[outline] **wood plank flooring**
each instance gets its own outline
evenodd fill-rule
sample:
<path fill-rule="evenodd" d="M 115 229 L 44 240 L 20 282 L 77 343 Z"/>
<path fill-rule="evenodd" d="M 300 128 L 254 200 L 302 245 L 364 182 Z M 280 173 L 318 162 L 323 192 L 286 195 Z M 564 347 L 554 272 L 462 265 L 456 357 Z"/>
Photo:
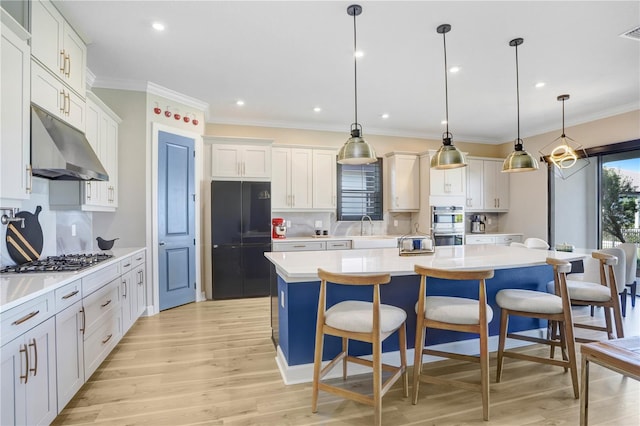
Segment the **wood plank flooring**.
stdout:
<path fill-rule="evenodd" d="M 140 318 L 105 361 L 56 419 L 54 425 L 370 425 L 373 421 L 373 408 L 320 392 L 318 414 L 310 412 L 311 384 L 284 386 L 275 362 L 275 350 L 270 338 L 269 298 L 226 301 L 210 301 L 182 306 L 151 317 Z M 413 406 L 408 398 L 402 398 L 401 384 L 397 383 L 383 399 L 383 425 L 577 425 L 579 421 L 579 400 L 573 399 L 569 374 L 557 367 L 506 359 L 501 383 L 495 383 L 495 354 L 492 354 L 490 422 L 483 422 L 480 395 L 462 390 L 422 383 L 418 405 Z M 591 425 L 640 425 L 640 383 L 593 364 L 591 374 L 589 417 Z M 479 382 L 478 366 L 449 360 L 426 364 L 424 368 L 452 377 Z M 640 335 L 640 305 L 633 309 L 629 306 L 625 323 L 627 335 Z M 371 385 L 368 375 L 348 379 L 346 386 L 361 389 Z M 545 354 L 548 350 L 534 345 L 520 350 L 526 353 Z M 578 308 L 573 312 L 576 319 L 588 318 L 588 308 Z M 602 310 L 597 308 L 595 321 L 601 320 Z M 584 336 L 584 329 L 576 332 Z"/>

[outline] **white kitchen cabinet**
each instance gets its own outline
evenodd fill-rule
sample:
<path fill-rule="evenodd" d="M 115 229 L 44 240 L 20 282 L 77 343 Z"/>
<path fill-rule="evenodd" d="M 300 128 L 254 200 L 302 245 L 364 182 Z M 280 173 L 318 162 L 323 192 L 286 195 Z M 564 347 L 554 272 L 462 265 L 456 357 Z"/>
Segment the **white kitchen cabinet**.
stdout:
<path fill-rule="evenodd" d="M 472 159 L 468 158 L 466 205 L 467 212 L 480 212 L 484 211 L 499 212 L 505 212 L 509 210 L 509 174 L 502 172 L 502 160 L 498 159 Z"/>
<path fill-rule="evenodd" d="M 33 0 L 31 4 L 31 25 L 32 45 L 31 54 L 61 81 L 83 98 L 85 94 L 86 76 L 86 62 L 87 48 L 82 40 L 49 0 Z"/>
<path fill-rule="evenodd" d="M 274 241 L 272 244 L 272 251 L 277 252 L 302 251 L 309 251 L 326 250 L 327 246 L 325 241 L 303 241 L 279 242 Z"/>
<path fill-rule="evenodd" d="M 387 160 L 389 191 L 389 211 L 396 212 L 416 212 L 419 210 L 420 196 L 420 178 L 419 159 L 417 154 L 397 153 L 391 153 L 386 154 Z"/>
<path fill-rule="evenodd" d="M 329 209 L 335 211 L 337 200 L 337 153 L 333 150 L 327 150 L 313 149 L 312 182 L 312 189 L 313 195 L 312 204 L 314 209 Z"/>
<path fill-rule="evenodd" d="M 439 170 L 431 168 L 430 171 L 430 195 L 447 196 L 464 196 L 466 193 L 465 189 L 466 183 L 466 167 L 461 167 L 459 168 Z"/>
<path fill-rule="evenodd" d="M 83 385 L 85 381 L 84 372 L 84 353 L 83 326 L 84 312 L 81 299 L 60 312 L 57 313 L 55 318 L 56 332 L 56 339 L 57 361 L 56 367 L 57 379 L 57 396 L 58 412 L 62 411 L 67 404 Z"/>
<path fill-rule="evenodd" d="M 523 236 L 520 234 L 506 234 L 502 235 L 496 235 L 495 240 L 495 244 L 497 245 L 501 245 L 508 246 L 513 242 L 523 243 L 522 242 Z"/>
<path fill-rule="evenodd" d="M 66 122 L 76 128 L 84 132 L 85 128 L 85 101 L 72 91 L 46 69 L 41 66 L 37 61 L 31 60 L 31 101 L 47 111 L 52 115 Z"/>
<path fill-rule="evenodd" d="M 143 314 L 146 309 L 146 257 L 144 252 L 134 255 L 132 258 L 133 265 L 132 270 L 132 285 L 136 294 L 135 299 L 135 318 L 134 322 Z"/>
<path fill-rule="evenodd" d="M 243 143 L 212 143 L 211 170 L 211 175 L 212 179 L 224 180 L 225 179 L 236 180 L 269 181 L 271 178 L 272 156 L 271 147 L 271 142 L 243 141 Z"/>
<path fill-rule="evenodd" d="M 467 158 L 467 164 L 466 178 L 467 182 L 466 191 L 466 209 L 469 211 L 479 211 L 484 208 L 483 187 L 483 167 L 484 161 L 477 159 L 471 159 Z"/>
<path fill-rule="evenodd" d="M 0 9 L 2 22 L 1 31 L 0 62 L 1 66 L 0 85 L 2 92 L 0 99 L 0 198 L 4 199 L 19 200 L 29 199 L 31 191 L 30 139 L 30 48 L 28 42 L 29 34 L 2 9 Z"/>
<path fill-rule="evenodd" d="M 271 187 L 272 197 L 272 210 L 308 210 L 313 208 L 312 196 L 313 190 L 312 181 L 313 153 L 312 149 L 280 147 L 274 147 L 272 151 L 272 183 Z"/>
<path fill-rule="evenodd" d="M 55 319 L 50 315 L 46 320 L 35 325 L 23 334 L 0 347 L 0 398 L 1 402 L 0 425 L 48 425 L 54 420 L 57 414 L 55 327 Z M 13 321 L 22 321 L 21 325 L 37 319 L 38 315 L 28 318 L 29 314 Z M 6 321 L 3 314 L 2 321 Z"/>
<path fill-rule="evenodd" d="M 485 211 L 508 211 L 509 207 L 509 173 L 502 173 L 502 160 L 495 161 L 491 160 L 484 160 L 483 167 L 483 174 L 484 178 L 483 187 L 483 194 Z"/>
<path fill-rule="evenodd" d="M 495 244 L 496 239 L 495 236 L 489 235 L 483 235 L 469 234 L 465 236 L 465 244 L 469 245 L 482 244 Z"/>
<path fill-rule="evenodd" d="M 509 246 L 513 242 L 522 242 L 522 234 L 467 234 L 465 237 L 465 244 L 469 245 L 478 244 L 491 244 Z"/>

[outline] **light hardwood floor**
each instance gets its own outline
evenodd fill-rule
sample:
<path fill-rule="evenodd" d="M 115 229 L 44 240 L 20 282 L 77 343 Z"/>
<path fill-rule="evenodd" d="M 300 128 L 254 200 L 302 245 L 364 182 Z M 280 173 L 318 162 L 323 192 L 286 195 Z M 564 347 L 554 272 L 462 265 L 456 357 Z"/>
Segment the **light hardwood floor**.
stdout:
<path fill-rule="evenodd" d="M 107 424 L 118 425 L 304 425 L 321 424 L 344 425 L 370 425 L 373 420 L 373 408 L 321 392 L 318 413 L 310 413 L 311 385 L 307 384 L 287 386 L 283 384 L 274 360 L 275 350 L 270 338 L 269 302 L 266 298 L 226 301 L 209 301 L 180 307 L 138 320 L 112 353 L 56 419 L 55 425 Z M 489 422 L 482 422 L 480 394 L 452 388 L 422 384 L 418 404 L 413 406 L 408 398 L 403 398 L 400 382 L 383 398 L 383 425 L 577 425 L 579 421 L 579 401 L 573 398 L 569 374 L 557 367 L 506 359 L 501 383 L 495 383 L 495 354 L 491 356 L 491 417 Z M 640 384 L 594 364 L 591 368 L 590 405 L 590 425 L 640 425 Z M 446 374 L 451 378 L 479 380 L 478 366 L 448 360 L 424 365 L 435 374 Z M 640 305 L 633 309 L 629 307 L 625 323 L 627 335 L 640 335 Z M 362 388 L 371 384 L 368 377 L 360 376 L 349 380 L 347 386 Z M 532 346 L 521 351 L 542 354 L 549 349 Z M 574 310 L 574 316 L 588 316 L 587 307 Z M 602 309 L 596 309 L 596 319 L 602 316 Z"/>

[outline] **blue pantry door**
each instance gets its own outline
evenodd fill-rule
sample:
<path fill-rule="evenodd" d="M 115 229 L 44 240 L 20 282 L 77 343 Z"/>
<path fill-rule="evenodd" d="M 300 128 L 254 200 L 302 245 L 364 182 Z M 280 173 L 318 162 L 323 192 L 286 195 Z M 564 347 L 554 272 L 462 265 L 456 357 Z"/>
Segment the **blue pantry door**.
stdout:
<path fill-rule="evenodd" d="M 196 292 L 195 261 L 195 190 L 194 167 L 194 139 L 160 131 L 158 135 L 158 233 L 159 249 L 158 253 L 159 271 L 159 297 L 160 311 L 195 301 Z"/>

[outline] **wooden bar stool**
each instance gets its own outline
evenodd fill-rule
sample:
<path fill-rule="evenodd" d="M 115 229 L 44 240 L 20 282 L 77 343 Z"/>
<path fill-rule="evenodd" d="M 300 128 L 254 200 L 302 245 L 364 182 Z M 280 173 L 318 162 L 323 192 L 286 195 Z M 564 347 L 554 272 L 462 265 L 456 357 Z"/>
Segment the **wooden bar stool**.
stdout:
<path fill-rule="evenodd" d="M 585 261 L 585 281 L 572 280 L 570 275 L 567 280 L 567 286 L 571 304 L 576 305 L 583 305 L 600 306 L 604 308 L 605 328 L 599 325 L 575 323 L 573 327 L 606 332 L 608 339 L 623 338 L 624 334 L 619 296 L 619 292 L 616 271 L 618 264 L 618 257 L 604 251 L 609 249 L 592 252 L 592 258 L 599 262 L 598 266 L 599 272 L 599 283 L 596 277 L 591 277 L 587 270 Z M 584 343 L 596 341 L 595 339 L 576 338 L 576 341 Z M 624 276 L 624 265 L 617 273 L 620 276 Z M 615 324 L 615 334 L 612 326 L 611 313 Z M 623 251 L 617 248 L 618 253 Z M 624 283 L 620 286 L 624 288 Z"/>
<path fill-rule="evenodd" d="M 579 398 L 579 389 L 574 335 L 571 307 L 567 290 L 566 275 L 571 269 L 571 264 L 563 260 L 547 258 L 547 263 L 553 266 L 554 276 L 555 294 L 537 291 L 516 289 L 508 289 L 500 290 L 496 296 L 496 301 L 501 309 L 501 314 L 496 382 L 500 382 L 504 358 L 507 357 L 564 367 L 565 371 L 570 369 L 575 399 Z M 560 327 L 559 340 L 552 338 L 544 339 L 512 333 L 508 333 L 508 317 L 519 316 L 544 319 Z M 553 351 L 549 358 L 535 356 L 504 350 L 507 337 L 508 338 L 549 345 L 553 348 L 559 345 L 562 349 L 562 360 L 553 358 Z"/>
<path fill-rule="evenodd" d="M 380 303 L 380 286 L 390 282 L 390 274 L 360 275 L 352 275 L 333 273 L 318 269 L 318 275 L 321 280 L 319 298 L 315 345 L 313 389 L 312 396 L 312 412 L 317 412 L 318 391 L 322 390 L 374 407 L 374 425 L 381 425 L 381 408 L 382 398 L 395 382 L 402 377 L 404 396 L 408 396 L 408 379 L 406 373 L 406 312 L 400 308 Z M 347 378 L 347 361 L 371 367 L 373 371 L 373 396 L 330 385 L 319 381 L 341 360 L 343 365 L 343 379 Z M 356 286 L 372 286 L 373 303 L 353 300 L 340 302 L 326 309 L 327 282 L 343 285 Z M 399 334 L 400 367 L 382 364 L 382 342 L 397 330 Z M 324 334 L 342 337 L 342 351 L 321 370 Z M 348 355 L 348 343 L 350 339 L 372 343 L 372 361 Z M 382 380 L 382 369 L 393 373 L 383 384 Z"/>
<path fill-rule="evenodd" d="M 413 378 L 413 405 L 417 404 L 420 381 L 439 385 L 443 384 L 482 393 L 483 420 L 489 420 L 489 365 L 488 342 L 488 324 L 494 315 L 491 308 L 486 302 L 486 289 L 485 280 L 494 277 L 494 270 L 468 271 L 448 271 L 428 268 L 415 265 L 414 269 L 417 274 L 421 275 L 419 298 L 416 307 L 417 318 Z M 480 384 L 473 383 L 422 374 L 422 359 L 424 354 L 480 363 L 481 377 Z M 477 333 L 480 339 L 479 356 L 475 356 L 429 349 L 425 347 L 426 328 L 432 328 L 462 332 Z M 451 280 L 478 280 L 478 300 L 458 297 L 436 296 L 427 296 L 427 277 Z"/>
<path fill-rule="evenodd" d="M 581 404 L 580 413 L 580 426 L 587 426 L 588 422 L 589 376 L 589 363 L 594 362 L 604 367 L 634 379 L 640 381 L 640 336 L 599 342 L 590 343 L 581 346 L 582 363 L 581 376 L 582 384 L 580 400 Z"/>

